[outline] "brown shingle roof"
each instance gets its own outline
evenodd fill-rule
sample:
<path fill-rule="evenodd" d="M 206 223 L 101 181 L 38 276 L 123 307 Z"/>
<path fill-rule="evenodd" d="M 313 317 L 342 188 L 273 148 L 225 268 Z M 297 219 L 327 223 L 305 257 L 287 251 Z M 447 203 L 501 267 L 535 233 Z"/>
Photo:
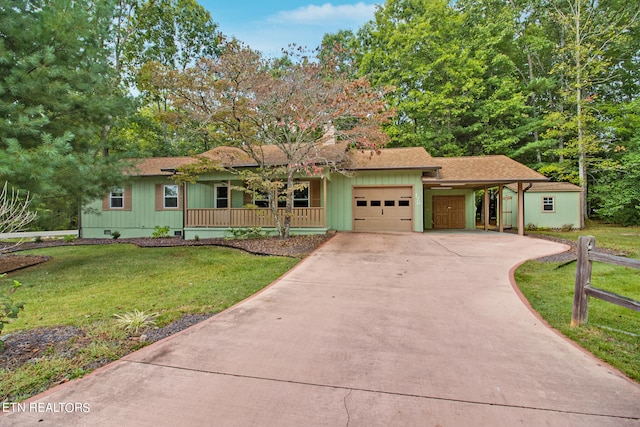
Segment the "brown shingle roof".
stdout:
<path fill-rule="evenodd" d="M 501 183 L 547 181 L 546 177 L 519 163 L 505 156 L 488 156 L 445 158 L 433 158 L 421 147 L 413 147 L 382 149 L 375 152 L 364 150 L 347 151 L 348 146 L 346 143 L 317 144 L 319 162 L 340 164 L 351 170 L 415 169 L 419 170 L 438 169 L 439 177 L 424 177 L 423 181 L 427 184 L 463 183 L 472 185 L 482 183 Z M 197 157 L 163 157 L 159 158 L 133 159 L 134 165 L 127 169 L 127 174 L 135 176 L 172 176 L 171 169 L 197 162 Z M 215 160 L 227 167 L 254 167 L 258 165 L 253 158 L 237 147 L 217 147 L 202 154 L 202 156 Z M 275 145 L 265 145 L 261 148 L 266 164 L 273 165 L 285 164 L 285 154 Z"/>
<path fill-rule="evenodd" d="M 581 192 L 584 190 L 582 188 L 576 185 L 570 183 L 564 182 L 537 182 L 532 184 L 531 188 L 528 189 L 527 192 Z M 517 193 L 517 185 L 513 184 L 505 186 L 513 191 Z"/>
<path fill-rule="evenodd" d="M 156 158 L 133 159 L 129 161 L 133 164 L 125 169 L 126 174 L 134 176 L 169 176 L 173 173 L 169 171 L 163 171 L 163 169 L 170 169 L 196 162 L 193 157 L 160 157 Z"/>
<path fill-rule="evenodd" d="M 456 182 L 479 183 L 487 182 L 502 183 L 508 183 L 522 181 L 547 181 L 548 178 L 520 163 L 503 155 L 492 155 L 488 156 L 437 158 L 433 158 L 433 163 L 437 166 L 441 167 L 439 174 L 439 180 L 434 178 L 424 178 L 423 182 Z"/>
<path fill-rule="evenodd" d="M 202 154 L 202 156 L 221 162 L 224 166 L 233 167 L 257 167 L 258 165 L 254 158 L 241 149 L 236 147 L 224 147 L 220 146 L 210 150 Z M 317 159 L 319 164 L 328 163 L 340 163 L 344 162 L 348 147 L 347 143 L 326 144 L 319 143 L 310 149 L 316 152 L 311 156 Z M 284 152 L 278 146 L 272 145 L 264 145 L 254 147 L 254 153 L 260 158 L 264 160 L 264 164 L 269 165 L 283 165 L 287 163 L 287 158 Z"/>
<path fill-rule="evenodd" d="M 368 150 L 358 150 L 351 153 L 350 160 L 349 169 L 356 170 L 404 169 L 423 169 L 432 168 L 434 164 L 433 158 L 429 155 L 425 149 L 421 147 L 410 147 L 406 148 L 392 148 L 379 150 L 376 152 Z"/>

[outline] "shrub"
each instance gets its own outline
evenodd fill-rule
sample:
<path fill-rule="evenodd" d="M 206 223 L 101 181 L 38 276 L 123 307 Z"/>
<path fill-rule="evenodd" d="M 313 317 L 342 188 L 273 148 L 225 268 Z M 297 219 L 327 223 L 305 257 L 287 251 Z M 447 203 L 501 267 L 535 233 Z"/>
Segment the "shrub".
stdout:
<path fill-rule="evenodd" d="M 24 310 L 24 302 L 15 302 L 10 296 L 15 292 L 17 288 L 21 286 L 20 282 L 13 280 L 13 286 L 7 291 L 3 291 L 0 295 L 0 333 L 5 325 L 17 318 L 20 310 Z M 2 352 L 4 348 L 4 341 L 0 340 L 0 352 Z M 1 274 L 0 278 L 4 278 L 6 274 Z"/>
<path fill-rule="evenodd" d="M 249 227 L 247 228 L 233 228 L 228 231 L 231 235 L 228 239 L 232 240 L 239 239 L 249 239 L 264 238 L 269 236 L 269 232 L 263 231 L 261 227 Z"/>
<path fill-rule="evenodd" d="M 73 242 L 78 238 L 74 235 L 65 235 L 63 238 L 64 242 L 69 243 Z"/>
<path fill-rule="evenodd" d="M 536 231 L 538 229 L 536 225 L 532 223 L 530 223 L 526 225 L 525 229 L 528 231 Z"/>
<path fill-rule="evenodd" d="M 154 238 L 160 238 L 169 237 L 170 227 L 168 226 L 161 227 L 156 225 L 152 234 L 153 239 Z"/>
<path fill-rule="evenodd" d="M 123 314 L 124 315 L 114 314 L 117 324 L 125 330 L 136 335 L 137 335 L 140 330 L 149 326 L 155 325 L 155 317 L 159 314 L 157 313 L 148 314 L 135 308 L 134 311 Z"/>
<path fill-rule="evenodd" d="M 568 232 L 573 230 L 573 224 L 564 224 L 563 226 L 562 224 L 561 231 L 564 232 Z"/>
<path fill-rule="evenodd" d="M 195 235 L 194 238 L 195 241 L 199 241 L 200 239 L 199 235 Z"/>
<path fill-rule="evenodd" d="M 34 243 L 42 243 L 43 241 L 42 237 L 40 236 L 36 236 L 34 239 Z"/>
<path fill-rule="evenodd" d="M 112 232 L 111 235 L 113 239 L 118 239 L 121 235 L 122 234 L 118 231 L 116 230 Z"/>

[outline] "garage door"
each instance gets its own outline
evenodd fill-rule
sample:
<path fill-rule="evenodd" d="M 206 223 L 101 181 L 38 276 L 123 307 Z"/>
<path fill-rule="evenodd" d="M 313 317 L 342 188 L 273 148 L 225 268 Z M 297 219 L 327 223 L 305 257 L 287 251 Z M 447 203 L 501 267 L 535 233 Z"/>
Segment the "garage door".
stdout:
<path fill-rule="evenodd" d="M 434 229 L 465 229 L 465 196 L 434 196 L 433 199 Z"/>
<path fill-rule="evenodd" d="M 388 187 L 353 187 L 353 231 L 413 231 L 413 192 L 412 187 Z"/>

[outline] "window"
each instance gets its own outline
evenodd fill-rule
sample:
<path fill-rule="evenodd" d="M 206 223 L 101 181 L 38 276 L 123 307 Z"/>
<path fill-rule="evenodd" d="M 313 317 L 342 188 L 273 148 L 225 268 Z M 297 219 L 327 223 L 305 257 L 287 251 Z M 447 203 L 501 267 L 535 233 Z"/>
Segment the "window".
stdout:
<path fill-rule="evenodd" d="M 164 185 L 164 208 L 178 208 L 178 185 Z"/>
<path fill-rule="evenodd" d="M 380 207 L 381 205 L 381 201 L 379 200 L 373 200 L 370 202 L 370 206 L 373 207 Z"/>
<path fill-rule="evenodd" d="M 310 207 L 309 186 L 308 181 L 306 187 L 300 189 L 294 190 L 293 207 L 295 208 Z M 253 204 L 259 207 L 266 208 L 270 207 L 267 194 L 259 192 L 254 192 L 254 199 Z M 283 187 L 282 192 L 278 198 L 278 207 L 282 208 L 286 207 L 286 201 L 284 197 L 283 197 L 285 189 Z"/>
<path fill-rule="evenodd" d="M 293 207 L 297 208 L 304 207 L 309 207 L 309 186 L 307 182 L 306 187 L 294 191 Z"/>
<path fill-rule="evenodd" d="M 259 192 L 255 191 L 257 192 L 254 192 L 254 197 L 253 204 L 258 207 L 263 208 L 268 208 L 269 204 L 268 195 L 264 193 Z"/>
<path fill-rule="evenodd" d="M 403 207 L 409 207 L 410 205 L 410 201 L 408 200 L 401 200 L 398 202 L 398 206 Z"/>
<path fill-rule="evenodd" d="M 554 212 L 555 210 L 555 198 L 553 197 L 543 197 L 543 212 Z"/>
<path fill-rule="evenodd" d="M 110 201 L 108 206 L 112 209 L 124 209 L 124 188 L 115 188 L 115 187 L 111 189 L 109 199 Z"/>
<path fill-rule="evenodd" d="M 226 184 L 216 184 L 214 187 L 214 208 L 229 208 L 229 189 Z"/>
<path fill-rule="evenodd" d="M 387 207 L 394 207 L 395 205 L 395 200 L 385 200 L 384 202 L 384 206 Z"/>
<path fill-rule="evenodd" d="M 365 200 L 359 200 L 355 202 L 358 207 L 366 207 L 367 205 L 367 201 Z"/>
<path fill-rule="evenodd" d="M 123 187 L 113 186 L 102 199 L 102 211 L 132 211 L 132 191 L 131 187 Z"/>

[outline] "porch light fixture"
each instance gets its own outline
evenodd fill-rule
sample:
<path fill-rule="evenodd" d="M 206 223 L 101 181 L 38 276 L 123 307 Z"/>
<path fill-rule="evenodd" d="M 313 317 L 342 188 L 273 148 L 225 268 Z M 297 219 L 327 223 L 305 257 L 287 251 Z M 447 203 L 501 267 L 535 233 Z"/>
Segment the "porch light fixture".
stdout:
<path fill-rule="evenodd" d="M 440 186 L 438 187 L 433 187 L 430 189 L 441 190 L 450 190 L 454 187 L 448 186 Z"/>

